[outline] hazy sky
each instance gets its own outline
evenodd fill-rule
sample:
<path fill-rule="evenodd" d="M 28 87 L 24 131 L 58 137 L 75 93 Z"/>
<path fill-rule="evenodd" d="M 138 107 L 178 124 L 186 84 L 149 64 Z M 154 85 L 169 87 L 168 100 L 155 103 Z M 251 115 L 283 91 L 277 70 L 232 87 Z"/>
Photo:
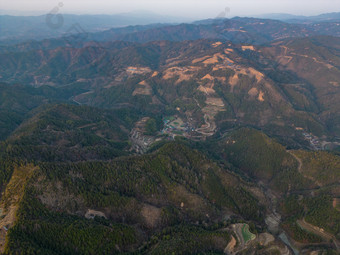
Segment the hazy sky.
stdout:
<path fill-rule="evenodd" d="M 165 15 L 186 17 L 191 18 L 213 18 L 217 16 L 228 7 L 230 11 L 227 17 L 253 15 L 268 13 L 288 13 L 302 15 L 312 15 L 330 12 L 340 12 L 340 0 L 110 0 L 62 0 L 58 1 L 50 0 L 0 0 L 0 9 L 4 10 L 43 14 L 48 12 L 60 3 L 64 5 L 59 10 L 64 13 L 89 14 L 111 14 L 141 10 L 146 10 Z"/>

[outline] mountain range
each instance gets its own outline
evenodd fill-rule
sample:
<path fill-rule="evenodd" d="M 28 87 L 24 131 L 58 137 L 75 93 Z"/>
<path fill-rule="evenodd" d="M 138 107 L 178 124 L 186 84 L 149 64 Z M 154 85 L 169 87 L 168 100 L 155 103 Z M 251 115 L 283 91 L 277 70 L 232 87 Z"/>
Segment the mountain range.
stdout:
<path fill-rule="evenodd" d="M 76 34 L 81 32 L 88 33 L 101 31 L 113 28 L 114 27 L 120 27 L 136 25 L 146 25 L 154 23 L 177 23 L 180 21 L 186 21 L 188 19 L 155 14 L 147 11 L 142 11 L 112 15 L 84 15 L 64 14 L 62 11 L 62 7 L 57 7 L 57 13 L 54 9 L 45 15 L 33 16 L 26 16 L 0 15 L 0 40 L 2 45 L 7 44 L 15 44 L 30 40 L 41 40 L 51 38 L 56 38 L 62 36 Z M 58 20 L 57 15 L 61 17 L 60 21 Z"/>
<path fill-rule="evenodd" d="M 267 23 L 271 22 L 274 27 L 278 26 L 278 22 L 274 23 L 274 21 L 281 21 L 292 25 L 282 24 L 280 29 L 297 30 L 288 32 L 288 37 L 297 36 L 307 36 L 306 32 L 311 33 L 332 35 L 334 28 L 328 27 L 329 23 L 340 23 L 340 13 L 334 13 L 324 14 L 317 16 L 297 16 L 286 14 L 268 14 L 245 18 L 235 17 L 230 19 L 220 18 L 196 21 L 188 24 L 194 25 L 196 32 L 192 31 L 186 36 L 179 34 L 176 39 L 172 33 L 183 31 L 183 26 L 176 26 L 183 22 L 190 22 L 188 19 L 180 17 L 171 17 L 144 11 L 111 15 L 83 15 L 63 14 L 58 6 L 58 12 L 53 11 L 49 14 L 38 16 L 20 16 L 0 15 L 0 45 L 16 44 L 30 40 L 39 41 L 45 39 L 71 36 L 83 33 L 83 34 L 98 32 L 91 37 L 85 39 L 90 40 L 132 40 L 141 42 L 147 40 L 185 40 L 201 38 L 216 38 L 217 34 L 228 40 L 231 32 L 235 32 L 233 34 L 239 30 L 244 30 L 257 33 L 268 28 Z M 156 33 L 153 38 L 141 38 L 135 39 L 135 35 L 127 35 L 128 37 L 117 38 L 123 33 L 130 34 L 139 31 L 141 26 L 146 25 L 153 27 L 172 27 L 171 29 Z M 262 23 L 263 26 L 257 26 L 256 21 Z M 231 31 L 221 30 L 221 26 L 225 29 L 232 29 Z M 244 25 L 247 29 L 237 29 Z M 60 25 L 58 19 L 56 15 L 60 15 Z M 241 38 L 242 42 L 246 42 L 245 38 Z M 259 44 L 263 41 L 255 41 Z M 171 32 L 169 35 L 163 34 Z M 84 34 L 81 39 L 84 40 Z M 170 36 L 165 39 L 164 36 Z M 211 27 L 215 22 L 215 26 Z M 256 28 L 264 28 L 259 30 Z"/>
<path fill-rule="evenodd" d="M 63 36 L 59 34 L 38 37 L 33 41 L 18 37 L 13 41 L 2 41 L 0 53 L 0 250 L 5 254 L 338 254 L 340 249 L 340 25 L 337 13 L 308 18 L 282 15 L 268 16 L 279 20 L 260 18 L 210 19 L 191 23 L 138 25 L 94 31 L 97 23 L 87 20 L 93 27 L 87 31 Z"/>

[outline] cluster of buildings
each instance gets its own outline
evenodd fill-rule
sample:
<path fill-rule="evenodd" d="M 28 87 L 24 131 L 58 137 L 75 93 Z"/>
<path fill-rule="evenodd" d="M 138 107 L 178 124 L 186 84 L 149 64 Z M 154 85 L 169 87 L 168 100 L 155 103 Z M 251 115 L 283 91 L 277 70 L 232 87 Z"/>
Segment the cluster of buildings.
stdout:
<path fill-rule="evenodd" d="M 169 117 L 163 119 L 164 124 L 164 128 L 161 132 L 161 134 L 167 134 L 171 136 L 173 138 L 177 135 L 181 135 L 186 137 L 190 137 L 191 132 L 195 132 L 195 128 L 190 125 L 189 123 L 183 122 L 180 118 L 176 117 Z"/>
<path fill-rule="evenodd" d="M 310 143 L 311 147 L 315 150 L 321 150 L 323 149 L 321 144 L 318 138 L 318 137 L 315 136 L 311 134 L 304 132 L 302 134 L 306 140 Z"/>

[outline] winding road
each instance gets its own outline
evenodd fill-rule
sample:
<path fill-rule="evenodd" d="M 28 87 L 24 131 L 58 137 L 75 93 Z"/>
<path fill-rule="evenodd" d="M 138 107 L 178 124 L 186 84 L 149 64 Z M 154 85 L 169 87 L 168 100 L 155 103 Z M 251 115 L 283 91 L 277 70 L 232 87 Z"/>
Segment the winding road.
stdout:
<path fill-rule="evenodd" d="M 311 176 L 309 176 L 303 173 L 302 168 L 303 164 L 301 159 L 294 154 L 294 153 L 290 151 L 286 151 L 291 155 L 297 160 L 299 164 L 298 168 L 298 172 L 305 178 L 308 179 L 316 184 L 317 186 L 322 187 L 322 184 L 317 181 L 316 179 Z"/>
<path fill-rule="evenodd" d="M 325 231 L 320 228 L 309 223 L 305 221 L 304 217 L 303 220 L 297 220 L 297 224 L 302 228 L 319 236 L 327 240 L 332 240 L 335 245 L 337 250 L 340 251 L 340 244 L 337 240 L 335 236 Z"/>

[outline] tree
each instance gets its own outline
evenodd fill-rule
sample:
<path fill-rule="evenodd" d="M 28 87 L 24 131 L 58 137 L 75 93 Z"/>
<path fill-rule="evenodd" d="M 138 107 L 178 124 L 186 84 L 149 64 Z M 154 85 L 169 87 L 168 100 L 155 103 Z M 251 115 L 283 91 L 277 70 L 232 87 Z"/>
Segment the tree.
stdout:
<path fill-rule="evenodd" d="M 151 118 L 146 122 L 145 131 L 145 135 L 155 135 L 157 131 L 157 124 L 155 119 Z"/>

